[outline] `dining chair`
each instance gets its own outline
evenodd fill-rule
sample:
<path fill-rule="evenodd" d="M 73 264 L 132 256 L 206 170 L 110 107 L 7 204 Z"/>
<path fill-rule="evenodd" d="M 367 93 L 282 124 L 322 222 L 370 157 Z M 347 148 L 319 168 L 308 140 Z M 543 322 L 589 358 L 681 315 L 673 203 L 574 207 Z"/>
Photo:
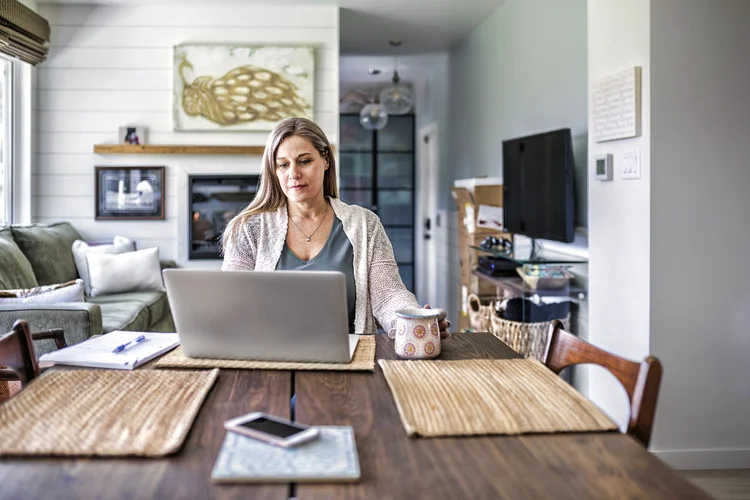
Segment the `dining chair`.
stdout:
<path fill-rule="evenodd" d="M 33 340 L 52 339 L 58 349 L 67 347 L 62 329 L 52 329 L 40 332 L 30 333 L 28 323 L 24 320 L 17 320 L 14 324 L 11 331 L 0 338 L 0 402 L 9 398 L 14 392 L 8 382 L 20 382 L 21 388 L 40 374 L 40 369 L 36 357 Z"/>
<path fill-rule="evenodd" d="M 594 364 L 605 368 L 615 376 L 627 392 L 630 404 L 630 413 L 627 432 L 647 448 L 650 440 L 662 372 L 662 366 L 659 360 L 652 356 L 648 356 L 641 362 L 635 362 L 608 352 L 589 343 L 564 330 L 563 322 L 554 319 L 549 326 L 547 342 L 542 362 L 557 375 L 566 367 L 582 364 Z"/>
<path fill-rule="evenodd" d="M 28 324 L 25 320 L 17 320 L 14 324 L 11 331 L 0 338 L 0 365 L 7 367 L 0 370 L 0 380 L 9 381 L 20 381 L 23 387 L 40 373 L 39 366 L 36 357 L 31 335 Z"/>

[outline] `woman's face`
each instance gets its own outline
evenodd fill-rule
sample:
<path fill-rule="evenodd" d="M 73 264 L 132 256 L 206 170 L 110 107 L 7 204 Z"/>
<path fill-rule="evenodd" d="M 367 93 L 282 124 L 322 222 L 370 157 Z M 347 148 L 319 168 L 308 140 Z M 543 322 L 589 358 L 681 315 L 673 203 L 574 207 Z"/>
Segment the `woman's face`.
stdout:
<path fill-rule="evenodd" d="M 328 168 L 328 163 L 314 147 L 312 143 L 306 139 L 299 136 L 291 136 L 284 139 L 277 150 L 275 171 L 280 184 L 283 191 L 289 201 L 299 203 L 310 202 L 322 195 L 325 172 Z"/>

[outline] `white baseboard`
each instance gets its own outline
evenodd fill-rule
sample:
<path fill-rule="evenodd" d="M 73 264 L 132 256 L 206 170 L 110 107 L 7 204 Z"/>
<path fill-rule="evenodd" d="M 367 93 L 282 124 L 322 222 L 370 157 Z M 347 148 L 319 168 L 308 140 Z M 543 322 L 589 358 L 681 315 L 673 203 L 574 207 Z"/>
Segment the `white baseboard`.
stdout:
<path fill-rule="evenodd" d="M 679 470 L 700 470 L 723 469 L 750 469 L 750 449 L 706 449 L 702 450 L 652 450 L 652 453 L 665 462 L 674 469 Z"/>

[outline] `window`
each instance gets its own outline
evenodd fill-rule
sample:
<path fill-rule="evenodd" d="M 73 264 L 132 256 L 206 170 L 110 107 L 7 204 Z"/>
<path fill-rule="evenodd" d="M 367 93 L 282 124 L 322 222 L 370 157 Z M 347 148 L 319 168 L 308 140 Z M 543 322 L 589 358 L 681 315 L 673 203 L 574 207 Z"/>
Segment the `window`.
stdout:
<path fill-rule="evenodd" d="M 12 145 L 13 147 L 12 134 L 13 82 L 13 62 L 0 56 L 0 67 L 2 71 L 0 75 L 0 225 L 12 223 L 13 166 Z"/>

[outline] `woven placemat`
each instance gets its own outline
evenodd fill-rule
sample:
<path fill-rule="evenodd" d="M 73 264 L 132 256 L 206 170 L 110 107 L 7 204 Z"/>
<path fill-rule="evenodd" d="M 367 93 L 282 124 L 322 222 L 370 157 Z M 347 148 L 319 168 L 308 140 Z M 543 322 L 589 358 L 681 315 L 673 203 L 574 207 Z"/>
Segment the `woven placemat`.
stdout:
<path fill-rule="evenodd" d="M 592 403 L 535 359 L 494 360 L 486 359 L 449 361 L 400 361 L 378 360 L 393 395 L 403 424 L 408 434 L 428 437 L 497 434 L 511 434 L 600 431 L 617 429 L 617 425 Z"/>
<path fill-rule="evenodd" d="M 208 368 L 241 369 L 290 370 L 314 370 L 337 371 L 374 371 L 375 350 L 376 344 L 374 335 L 362 335 L 359 340 L 352 361 L 348 363 L 328 363 L 286 362 L 224 359 L 202 358 L 191 358 L 184 355 L 180 346 L 176 348 L 161 358 L 154 364 L 154 368 Z"/>
<path fill-rule="evenodd" d="M 180 448 L 207 394 L 217 378 L 219 371 L 171 371 L 149 370 L 128 371 L 88 370 L 48 371 L 0 407 L 0 456 L 17 455 L 93 456 L 114 457 L 130 456 L 159 457 L 175 452 Z"/>

